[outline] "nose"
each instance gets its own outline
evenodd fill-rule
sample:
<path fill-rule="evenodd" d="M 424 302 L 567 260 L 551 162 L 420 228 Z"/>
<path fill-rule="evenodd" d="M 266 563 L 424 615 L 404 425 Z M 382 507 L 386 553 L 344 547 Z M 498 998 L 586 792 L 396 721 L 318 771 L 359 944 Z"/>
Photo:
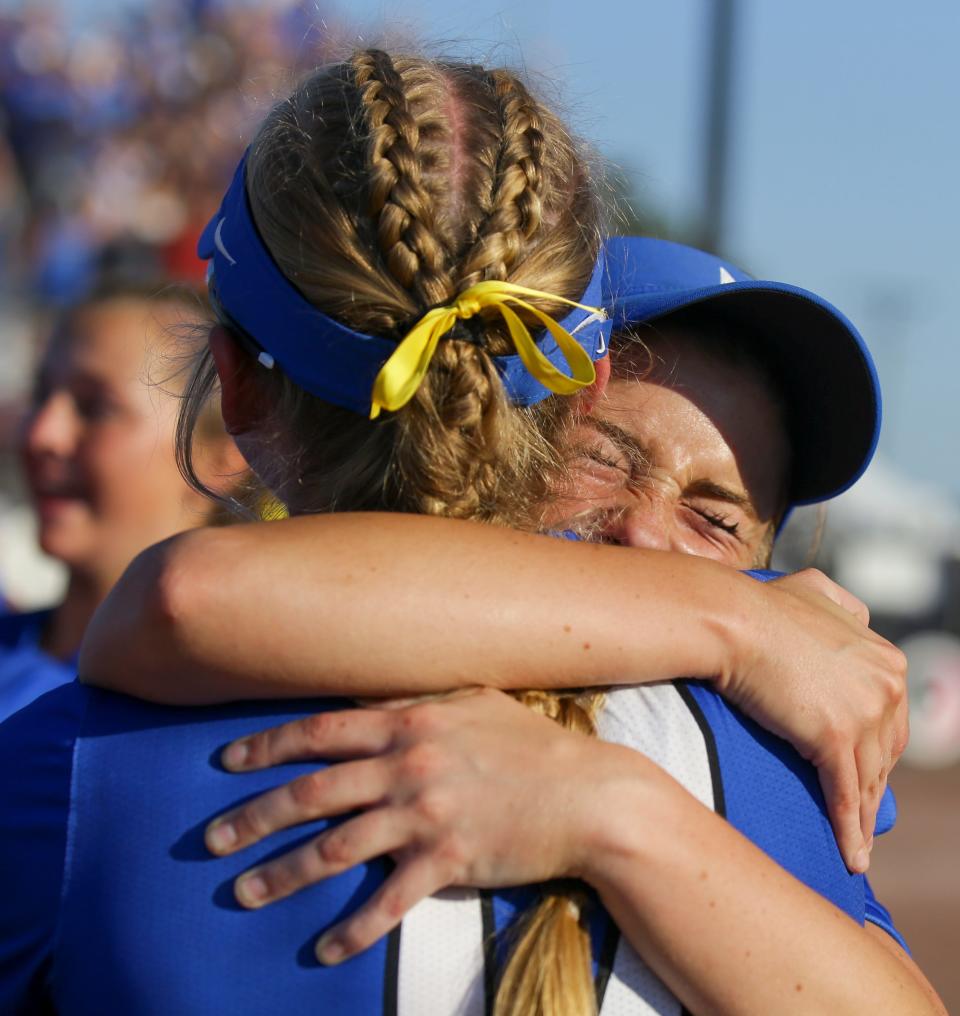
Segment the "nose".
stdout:
<path fill-rule="evenodd" d="M 664 499 L 657 497 L 644 497 L 644 498 L 609 515 L 602 534 L 605 539 L 622 545 L 646 549 L 663 550 L 674 550 L 670 512 Z"/>
<path fill-rule="evenodd" d="M 50 455 L 60 457 L 67 457 L 72 453 L 76 445 L 77 434 L 76 423 L 68 395 L 61 391 L 53 391 L 35 404 L 28 413 L 23 423 L 21 441 L 24 452 L 31 455 Z"/>

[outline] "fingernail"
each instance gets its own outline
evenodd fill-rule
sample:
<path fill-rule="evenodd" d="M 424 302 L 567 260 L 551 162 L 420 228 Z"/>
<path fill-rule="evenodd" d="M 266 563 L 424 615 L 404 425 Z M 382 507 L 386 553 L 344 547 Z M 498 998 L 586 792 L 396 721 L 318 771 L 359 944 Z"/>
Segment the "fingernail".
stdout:
<path fill-rule="evenodd" d="M 243 768 L 246 764 L 250 754 L 250 750 L 248 742 L 241 740 L 232 743 L 225 748 L 222 754 L 222 763 L 225 768 L 233 770 Z"/>
<path fill-rule="evenodd" d="M 345 956 L 345 950 L 341 942 L 335 938 L 323 936 L 318 942 L 316 948 L 316 955 L 319 962 L 326 965 L 334 965 L 342 961 Z"/>
<path fill-rule="evenodd" d="M 238 837 L 235 827 L 228 821 L 215 821 L 206 829 L 205 841 L 208 848 L 211 852 L 219 854 L 227 852 L 237 843 Z"/>
<path fill-rule="evenodd" d="M 267 883 L 259 874 L 248 874 L 237 879 L 235 886 L 235 894 L 239 902 L 247 906 L 257 906 L 263 903 L 269 895 L 269 889 Z"/>
<path fill-rule="evenodd" d="M 856 871 L 861 873 L 866 871 L 869 866 L 869 853 L 865 847 L 859 850 L 855 856 L 854 861 L 854 868 Z"/>

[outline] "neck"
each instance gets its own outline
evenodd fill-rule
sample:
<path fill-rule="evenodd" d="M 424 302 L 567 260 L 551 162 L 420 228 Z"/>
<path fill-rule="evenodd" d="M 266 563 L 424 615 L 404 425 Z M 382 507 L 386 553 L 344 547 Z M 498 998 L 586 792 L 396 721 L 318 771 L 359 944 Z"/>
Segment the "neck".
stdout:
<path fill-rule="evenodd" d="M 63 601 L 55 610 L 41 638 L 41 648 L 50 655 L 62 660 L 68 659 L 78 651 L 85 631 L 96 609 L 114 583 L 101 576 L 82 575 L 71 571 L 66 595 Z"/>

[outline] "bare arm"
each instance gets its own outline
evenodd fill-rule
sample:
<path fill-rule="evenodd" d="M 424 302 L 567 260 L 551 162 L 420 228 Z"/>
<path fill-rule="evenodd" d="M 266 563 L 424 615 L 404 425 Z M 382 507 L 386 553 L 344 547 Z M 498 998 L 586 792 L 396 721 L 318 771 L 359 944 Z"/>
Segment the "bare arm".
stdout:
<path fill-rule="evenodd" d="M 89 625 L 80 660 L 81 679 L 153 700 L 181 704 L 201 704 L 235 699 L 316 695 L 379 697 L 428 693 L 477 684 L 505 688 L 633 684 L 680 676 L 705 677 L 753 718 L 786 739 L 818 767 L 841 848 L 851 870 L 866 869 L 874 819 L 887 774 L 906 744 L 905 671 L 902 655 L 848 612 L 866 609 L 822 576 L 792 578 L 764 587 L 723 565 L 690 556 L 564 541 L 471 523 L 409 515 L 366 513 L 322 516 L 182 534 L 139 555 Z"/>
<path fill-rule="evenodd" d="M 585 873 L 629 941 L 690 1009 L 698 1014 L 779 1013 L 946 1013 L 932 988 L 912 961 L 886 933 L 872 925 L 859 926 L 830 903 L 801 884 L 726 823 L 674 787 L 664 773 L 621 788 L 620 814 L 655 815 L 654 821 L 621 823 L 616 829 L 598 827 L 598 839 L 611 838 L 592 852 L 592 863 Z"/>
<path fill-rule="evenodd" d="M 812 675 L 830 653 L 843 650 L 848 667 L 872 655 L 879 670 L 902 661 L 899 652 L 864 626 L 865 607 L 821 575 L 814 591 L 799 588 L 795 578 L 763 587 L 724 565 L 688 555 L 566 541 L 473 523 L 412 515 L 364 513 L 304 517 L 281 522 L 189 531 L 148 549 L 135 560 L 97 612 L 84 638 L 79 667 L 82 680 L 156 701 L 192 705 L 247 698 L 297 697 L 310 694 L 380 697 L 437 692 L 476 684 L 515 689 L 646 683 L 680 676 L 714 679 L 733 699 L 744 675 L 769 675 L 790 668 L 791 650 L 802 648 Z"/>
<path fill-rule="evenodd" d="M 337 963 L 377 941 L 420 898 L 446 885 L 501 886 L 575 875 L 592 884 L 632 945 L 691 1011 L 701 1014 L 832 1013 L 944 1013 L 923 974 L 883 932 L 863 927 L 796 880 L 647 758 L 632 750 L 565 731 L 498 692 L 472 691 L 400 711 L 366 710 L 319 715 L 311 726 L 295 723 L 246 739 L 246 769 L 320 755 L 345 761 L 276 789 L 221 818 L 208 829 L 207 842 L 220 853 L 231 853 L 304 818 L 302 804 L 310 801 L 312 818 L 343 814 L 366 802 L 365 812 L 327 830 L 313 841 L 242 876 L 235 891 L 245 906 L 261 906 L 386 851 L 392 852 L 398 865 L 388 881 L 362 908 L 322 936 L 319 956 Z M 250 878 L 263 884 L 263 894 L 252 892 Z M 227 847 L 217 834 L 231 828 Z"/>
<path fill-rule="evenodd" d="M 185 533 L 141 553 L 99 610 L 85 638 L 80 660 L 81 679 L 148 699 L 177 704 L 203 704 L 227 700 L 324 694 L 376 697 L 435 692 L 478 683 L 509 688 L 638 682 L 679 675 L 710 677 L 727 670 L 741 629 L 747 627 L 754 584 L 722 565 L 683 556 L 563 541 L 478 524 L 401 514 L 340 514 Z"/>

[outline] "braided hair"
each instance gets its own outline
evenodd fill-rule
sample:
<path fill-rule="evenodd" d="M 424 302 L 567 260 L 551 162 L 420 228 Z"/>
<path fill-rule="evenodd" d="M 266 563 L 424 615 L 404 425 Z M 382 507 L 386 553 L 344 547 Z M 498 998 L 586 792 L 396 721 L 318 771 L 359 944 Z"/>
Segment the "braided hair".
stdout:
<path fill-rule="evenodd" d="M 282 272 L 316 307 L 354 329 L 398 340 L 431 308 L 448 303 L 477 282 L 498 279 L 578 300 L 593 273 L 600 242 L 600 212 L 583 155 L 561 121 L 509 71 L 370 50 L 355 53 L 348 61 L 319 69 L 268 115 L 247 157 L 248 198 L 257 229 Z M 509 404 L 492 358 L 514 352 L 500 318 L 477 316 L 442 339 L 419 390 L 400 411 L 372 421 L 308 395 L 275 370 L 260 376 L 271 413 L 261 429 L 276 447 L 286 481 L 279 492 L 294 511 L 393 510 L 466 518 L 523 528 L 537 528 L 546 496 L 562 462 L 557 440 L 567 419 L 569 401 L 554 396 L 529 409 Z M 499 1016 L 546 1012 L 581 1016 L 592 995 L 589 940 L 571 900 L 582 901 L 579 891 L 558 889 L 533 914 L 506 970 L 496 1009 Z M 599 699 L 529 693 L 528 703 L 574 729 L 594 731 L 592 716 Z M 196 374 L 193 402 L 214 384 L 209 364 Z M 183 464 L 189 473 L 189 398 L 181 436 Z M 541 298 L 533 301 L 539 309 L 557 316 L 562 306 Z"/>

